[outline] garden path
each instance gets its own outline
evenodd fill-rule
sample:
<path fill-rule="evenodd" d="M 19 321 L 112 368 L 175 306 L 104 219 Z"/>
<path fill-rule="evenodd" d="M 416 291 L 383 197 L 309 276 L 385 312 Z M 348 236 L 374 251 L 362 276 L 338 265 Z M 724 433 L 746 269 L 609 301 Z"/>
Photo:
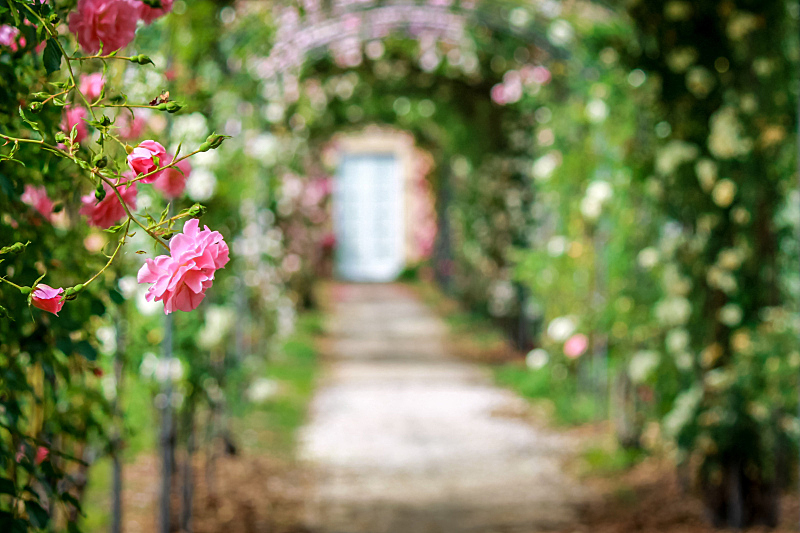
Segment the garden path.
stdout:
<path fill-rule="evenodd" d="M 301 432 L 300 456 L 313 467 L 315 482 L 306 504 L 306 521 L 313 531 L 336 533 L 392 533 L 529 532 L 562 527 L 576 520 L 576 507 L 588 494 L 564 473 L 561 465 L 575 445 L 569 437 L 532 425 L 517 415 L 525 402 L 510 392 L 495 386 L 481 367 L 458 360 L 447 353 L 445 323 L 432 313 L 409 288 L 398 284 L 378 285 L 339 284 L 332 287 L 332 307 L 326 329 L 332 337 L 325 377 L 314 399 L 309 423 Z"/>

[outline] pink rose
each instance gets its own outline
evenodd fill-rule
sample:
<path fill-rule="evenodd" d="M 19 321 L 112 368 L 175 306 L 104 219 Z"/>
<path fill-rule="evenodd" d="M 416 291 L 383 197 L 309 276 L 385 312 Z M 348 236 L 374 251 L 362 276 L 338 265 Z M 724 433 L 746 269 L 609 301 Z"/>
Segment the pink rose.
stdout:
<path fill-rule="evenodd" d="M 20 45 L 24 47 L 26 43 L 24 38 L 21 38 L 18 46 L 17 39 L 20 33 L 18 28 L 8 25 L 0 25 L 0 45 L 9 47 L 13 52 L 17 51 Z"/>
<path fill-rule="evenodd" d="M 185 188 L 187 180 L 191 173 L 191 166 L 187 158 L 178 162 L 175 167 L 166 169 L 161 174 L 153 184 L 154 187 L 162 192 L 166 198 L 173 199 L 181 196 Z M 173 160 L 173 156 L 167 153 L 162 162 L 163 165 L 169 165 Z"/>
<path fill-rule="evenodd" d="M 565 342 L 563 350 L 566 356 L 573 359 L 580 357 L 585 352 L 588 347 L 588 340 L 586 336 L 582 334 L 576 334 L 572 336 Z"/>
<path fill-rule="evenodd" d="M 147 174 L 156 170 L 159 166 L 163 166 L 166 153 L 165 148 L 158 142 L 151 140 L 146 140 L 141 143 L 128 155 L 127 160 L 130 167 L 136 175 Z M 141 180 L 144 183 L 151 183 L 155 181 L 163 171 L 159 171 Z"/>
<path fill-rule="evenodd" d="M 39 446 L 36 451 L 34 462 L 35 465 L 39 465 L 43 462 L 48 459 L 49 455 L 49 450 L 43 446 Z"/>
<path fill-rule="evenodd" d="M 104 182 L 103 185 L 106 195 L 102 201 L 97 202 L 94 193 L 83 196 L 81 199 L 83 205 L 80 210 L 80 214 L 86 215 L 90 225 L 104 229 L 110 227 L 126 217 L 127 214 L 119 199 L 110 186 Z M 136 209 L 137 188 L 135 183 L 119 188 L 118 189 L 126 205 L 131 209 Z M 134 177 L 129 172 L 126 177 L 130 178 Z"/>
<path fill-rule="evenodd" d="M 134 113 L 134 117 L 132 119 L 129 113 L 125 112 L 120 115 L 118 119 L 119 121 L 119 135 L 122 140 L 131 140 L 138 139 L 141 135 L 144 129 L 145 119 L 135 112 Z"/>
<path fill-rule="evenodd" d="M 77 125 L 76 132 L 75 142 L 79 143 L 88 136 L 88 131 L 87 126 L 84 120 L 87 111 L 82 107 L 65 106 L 65 112 L 60 127 L 68 137 L 70 135 L 73 127 Z"/>
<path fill-rule="evenodd" d="M 206 226 L 204 230 L 199 230 L 199 221 L 194 218 L 185 223 L 182 234 L 175 235 L 170 241 L 170 256 L 162 255 L 146 261 L 139 271 L 137 278 L 139 283 L 152 283 L 146 294 L 146 301 L 164 301 L 165 314 L 169 314 L 176 310 L 191 311 L 201 303 L 205 296 L 205 292 L 213 283 L 215 271 L 225 266 L 229 260 L 229 250 L 220 232 L 212 231 Z"/>
<path fill-rule="evenodd" d="M 69 30 L 76 35 L 79 43 L 86 52 L 93 54 L 98 52 L 102 42 L 104 54 L 126 47 L 134 38 L 136 28 L 140 13 L 141 2 L 133 0 L 78 0 L 77 11 L 72 13 L 69 18 Z"/>
<path fill-rule="evenodd" d="M 61 296 L 64 292 L 63 288 L 56 289 L 44 284 L 38 284 L 31 294 L 31 297 L 33 306 L 43 310 L 54 314 L 58 317 L 58 313 L 62 308 L 64 303 Z"/>
<path fill-rule="evenodd" d="M 52 216 L 53 208 L 53 203 L 48 196 L 44 186 L 37 187 L 27 184 L 25 186 L 24 192 L 20 198 L 22 202 L 32 207 L 47 220 L 50 221 Z"/>
<path fill-rule="evenodd" d="M 82 76 L 80 84 L 80 92 L 90 101 L 94 101 L 101 95 L 104 85 L 104 81 L 102 73 L 98 73 L 100 72 Z"/>
<path fill-rule="evenodd" d="M 162 8 L 153 8 L 141 2 L 141 8 L 140 17 L 145 23 L 150 24 L 156 19 L 166 14 L 172 10 L 173 0 L 161 0 Z"/>

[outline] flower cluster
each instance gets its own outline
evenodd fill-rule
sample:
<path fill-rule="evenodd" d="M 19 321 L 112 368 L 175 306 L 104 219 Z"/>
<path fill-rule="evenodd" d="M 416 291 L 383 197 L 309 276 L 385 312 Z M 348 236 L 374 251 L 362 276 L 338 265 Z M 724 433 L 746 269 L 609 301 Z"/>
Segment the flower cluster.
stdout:
<path fill-rule="evenodd" d="M 94 54 L 100 51 L 101 47 L 106 53 L 118 50 L 128 45 L 134 38 L 138 21 L 142 20 L 149 24 L 172 9 L 172 0 L 162 1 L 162 8 L 149 7 L 139 0 L 78 0 L 77 9 L 69 18 L 69 28 L 77 37 L 79 43 L 86 52 Z"/>
<path fill-rule="evenodd" d="M 223 268 L 229 261 L 229 249 L 220 232 L 212 231 L 206 226 L 204 230 L 199 230 L 199 223 L 196 218 L 185 223 L 183 233 L 176 236 L 170 241 L 170 256 L 163 255 L 147 260 L 140 270 L 137 277 L 139 283 L 152 283 L 146 294 L 147 301 L 163 301 L 165 314 L 169 314 L 176 310 L 190 311 L 196 308 L 204 299 L 206 290 L 212 285 L 216 270 Z"/>

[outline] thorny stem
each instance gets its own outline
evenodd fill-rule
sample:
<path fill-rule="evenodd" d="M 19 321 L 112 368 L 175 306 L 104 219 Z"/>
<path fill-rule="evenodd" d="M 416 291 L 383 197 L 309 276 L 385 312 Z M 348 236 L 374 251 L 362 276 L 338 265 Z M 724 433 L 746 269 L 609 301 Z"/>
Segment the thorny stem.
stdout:
<path fill-rule="evenodd" d="M 88 281 L 84 282 L 84 286 L 88 285 L 92 282 L 104 272 L 112 263 L 116 257 L 122 247 L 125 243 L 128 236 L 128 233 L 131 221 L 131 218 L 129 218 L 125 225 L 124 233 L 115 250 L 104 267 L 93 276 Z"/>
<path fill-rule="evenodd" d="M 96 172 L 95 173 L 98 177 L 110 186 L 116 195 L 122 206 L 128 216 L 129 220 L 131 220 L 141 228 L 168 251 L 170 251 L 169 246 L 159 237 L 145 226 L 133 215 L 117 189 L 117 186 L 109 179 Z M 126 185 L 131 183 L 132 181 L 125 182 Z"/>
<path fill-rule="evenodd" d="M 42 23 L 51 37 L 58 47 L 65 61 L 74 90 L 77 88 L 77 83 L 70 61 L 70 57 L 58 39 L 58 34 L 52 26 L 35 12 L 29 4 L 23 3 L 27 9 L 31 13 Z M 92 120 L 97 120 L 92 106 L 80 90 L 76 90 L 76 91 L 82 100 L 92 116 Z"/>
<path fill-rule="evenodd" d="M 8 280 L 4 277 L 0 277 L 0 281 L 7 283 L 20 290 L 22 290 L 22 287 Z"/>

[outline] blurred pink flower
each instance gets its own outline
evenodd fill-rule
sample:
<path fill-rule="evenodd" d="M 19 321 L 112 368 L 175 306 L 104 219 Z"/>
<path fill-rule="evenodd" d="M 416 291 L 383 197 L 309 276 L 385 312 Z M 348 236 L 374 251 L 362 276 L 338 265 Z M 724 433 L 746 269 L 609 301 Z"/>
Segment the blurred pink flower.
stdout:
<path fill-rule="evenodd" d="M 36 455 L 34 461 L 34 465 L 39 465 L 46 460 L 49 456 L 49 450 L 42 446 L 37 447 Z"/>
<path fill-rule="evenodd" d="M 492 87 L 490 95 L 492 100 L 496 103 L 500 105 L 505 105 L 506 101 L 505 92 L 505 87 L 502 83 L 498 83 Z"/>
<path fill-rule="evenodd" d="M 153 8 L 141 2 L 141 7 L 140 18 L 147 24 L 151 24 L 156 19 L 166 14 L 172 10 L 173 4 L 173 0 L 161 0 L 162 8 Z"/>
<path fill-rule="evenodd" d="M 98 73 L 100 72 L 82 76 L 80 84 L 80 92 L 84 94 L 88 100 L 93 101 L 97 99 L 102 92 L 104 85 L 104 81 L 102 73 Z"/>
<path fill-rule="evenodd" d="M 205 296 L 205 292 L 213 283 L 216 270 L 224 267 L 229 260 L 229 250 L 220 232 L 212 231 L 206 226 L 204 230 L 199 230 L 199 220 L 192 219 L 184 224 L 183 233 L 172 238 L 170 242 L 170 256 L 162 255 L 146 261 L 139 271 L 137 278 L 139 283 L 152 283 L 146 294 L 147 301 L 163 301 L 165 314 L 169 314 L 176 310 L 191 311 L 201 303 Z"/>
<path fill-rule="evenodd" d="M 119 199 L 110 186 L 104 182 L 103 186 L 106 193 L 105 198 L 99 202 L 97 201 L 94 193 L 83 196 L 81 199 L 83 205 L 79 212 L 87 216 L 89 225 L 105 229 L 115 224 L 125 217 L 126 213 Z M 137 188 L 135 183 L 118 188 L 120 195 L 127 206 L 131 209 L 136 209 Z M 126 173 L 126 177 L 129 179 L 133 177 L 131 173 Z"/>
<path fill-rule="evenodd" d="M 83 120 L 86 115 L 86 110 L 82 107 L 65 106 L 65 112 L 60 127 L 64 133 L 68 136 L 71 134 L 72 128 L 76 126 L 76 133 L 75 142 L 79 143 L 88 136 L 88 132 L 86 122 Z"/>
<path fill-rule="evenodd" d="M 572 336 L 565 342 L 563 350 L 566 356 L 573 359 L 580 357 L 585 352 L 588 347 L 588 338 L 583 334 L 576 334 Z"/>
<path fill-rule="evenodd" d="M 25 46 L 25 41 L 24 37 L 19 40 L 19 46 L 17 40 L 20 32 L 19 29 L 9 25 L 0 25 L 0 45 L 9 47 L 12 51 L 16 52 L 20 46 Z"/>
<path fill-rule="evenodd" d="M 153 183 L 154 187 L 162 192 L 166 198 L 173 199 L 181 196 L 185 188 L 187 180 L 191 173 L 191 166 L 187 158 L 176 163 L 176 167 L 165 169 Z M 167 153 L 161 161 L 161 165 L 169 165 L 173 160 L 173 156 Z"/>
<path fill-rule="evenodd" d="M 145 122 L 145 118 L 134 112 L 134 116 L 132 119 L 129 113 L 125 112 L 118 116 L 119 128 L 119 135 L 122 140 L 133 140 L 139 138 L 144 130 Z"/>
<path fill-rule="evenodd" d="M 38 284 L 31 294 L 32 305 L 43 310 L 54 314 L 58 317 L 58 313 L 62 308 L 64 303 L 61 296 L 64 292 L 63 288 L 56 289 L 44 284 Z"/>
<path fill-rule="evenodd" d="M 104 53 L 108 53 L 124 47 L 133 40 L 140 13 L 141 3 L 133 0 L 78 0 L 77 11 L 72 13 L 69 18 L 69 30 L 76 35 L 79 43 L 83 50 L 92 54 L 98 52 L 102 43 Z"/>
<path fill-rule="evenodd" d="M 155 170 L 164 164 L 166 153 L 165 148 L 158 142 L 151 140 L 146 140 L 139 144 L 127 157 L 127 162 L 136 175 L 147 174 Z M 141 180 L 144 183 L 151 183 L 155 181 L 163 171 L 159 171 Z"/>
<path fill-rule="evenodd" d="M 51 220 L 54 205 L 48 196 L 44 186 L 35 186 L 26 184 L 23 193 L 20 198 L 22 202 L 32 207 L 47 220 Z"/>
<path fill-rule="evenodd" d="M 546 67 L 542 66 L 536 66 L 533 70 L 533 79 L 535 82 L 543 85 L 549 83 L 551 80 L 551 73 Z"/>

